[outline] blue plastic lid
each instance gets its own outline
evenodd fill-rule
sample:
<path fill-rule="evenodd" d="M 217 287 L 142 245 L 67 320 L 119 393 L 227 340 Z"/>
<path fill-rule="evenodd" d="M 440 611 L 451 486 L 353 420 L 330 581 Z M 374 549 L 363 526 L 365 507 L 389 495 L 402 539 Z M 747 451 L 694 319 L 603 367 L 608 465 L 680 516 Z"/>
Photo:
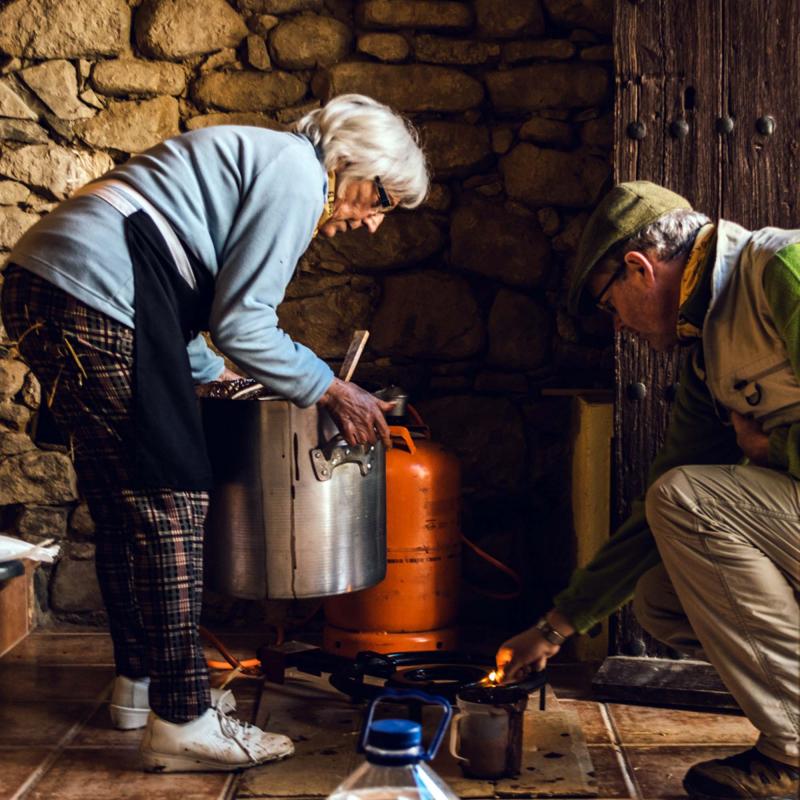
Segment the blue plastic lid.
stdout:
<path fill-rule="evenodd" d="M 386 751 L 396 750 L 407 751 L 413 748 L 419 748 L 422 741 L 422 730 L 420 724 L 409 720 L 399 719 L 385 719 L 374 722 L 369 729 L 367 746 Z"/>

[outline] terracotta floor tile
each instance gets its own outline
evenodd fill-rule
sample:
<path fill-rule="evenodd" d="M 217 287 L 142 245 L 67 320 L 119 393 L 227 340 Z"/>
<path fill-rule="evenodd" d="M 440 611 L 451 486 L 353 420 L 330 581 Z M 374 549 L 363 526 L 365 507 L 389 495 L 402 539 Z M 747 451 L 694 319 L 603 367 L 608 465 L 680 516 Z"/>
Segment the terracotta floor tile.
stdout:
<path fill-rule="evenodd" d="M 78 749 L 66 748 L 55 763 L 26 796 L 26 800 L 88 800 L 191 800 L 217 800 L 232 777 L 223 773 L 149 774 L 142 771 L 138 751 L 126 749 Z"/>
<path fill-rule="evenodd" d="M 35 663 L 41 665 L 74 665 L 113 666 L 113 652 L 110 636 L 106 633 L 68 633 L 34 632 L 2 658 L 1 663 Z"/>
<path fill-rule="evenodd" d="M 597 702 L 565 699 L 559 701 L 562 710 L 574 711 L 578 714 L 582 730 L 587 744 L 612 744 L 612 738 L 601 712 L 601 704 Z"/>
<path fill-rule="evenodd" d="M 598 794 L 602 798 L 625 798 L 630 797 L 631 793 L 626 782 L 618 757 L 613 747 L 604 745 L 589 745 L 589 751 L 594 768 Z"/>
<path fill-rule="evenodd" d="M 32 773 L 46 758 L 50 751 L 45 748 L 18 748 L 8 749 L 0 747 L 0 797 L 6 798 L 12 796 Z"/>
<path fill-rule="evenodd" d="M 0 702 L 0 746 L 28 744 L 33 746 L 52 745 L 58 743 L 67 731 L 86 716 L 92 706 L 86 703 L 70 703 L 62 701 L 52 703 L 7 701 L 3 698 Z"/>
<path fill-rule="evenodd" d="M 673 798 L 686 796 L 682 786 L 682 780 L 689 767 L 698 762 L 713 758 L 726 757 L 742 750 L 742 747 L 711 747 L 695 745 L 691 746 L 659 747 L 627 747 L 625 750 L 632 767 L 634 776 L 643 798 Z"/>
<path fill-rule="evenodd" d="M 623 745 L 675 745 L 696 743 L 704 745 L 723 744 L 753 744 L 759 733 L 745 717 L 695 711 L 688 711 L 616 704 L 608 704 L 608 709 Z"/>
<path fill-rule="evenodd" d="M 112 726 L 107 703 L 103 703 L 91 716 L 70 743 L 71 746 L 80 746 L 137 749 L 143 736 L 144 728 L 124 731 L 117 730 Z"/>
<path fill-rule="evenodd" d="M 57 700 L 78 701 L 94 701 L 107 692 L 114 674 L 112 667 L 42 665 L 33 663 L 11 663 L 3 659 L 0 663 L 0 683 L 3 699 L 19 701 L 53 701 Z"/>

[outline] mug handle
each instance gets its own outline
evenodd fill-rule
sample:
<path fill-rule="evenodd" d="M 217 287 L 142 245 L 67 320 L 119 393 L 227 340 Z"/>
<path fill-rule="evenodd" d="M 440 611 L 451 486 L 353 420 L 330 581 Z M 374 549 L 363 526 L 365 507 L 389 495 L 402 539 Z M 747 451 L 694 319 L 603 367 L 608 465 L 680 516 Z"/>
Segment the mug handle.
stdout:
<path fill-rule="evenodd" d="M 465 758 L 458 752 L 457 748 L 459 733 L 460 723 L 463 717 L 463 712 L 457 709 L 454 713 L 451 723 L 450 731 L 449 748 L 451 755 L 459 761 L 469 763 L 469 759 Z"/>

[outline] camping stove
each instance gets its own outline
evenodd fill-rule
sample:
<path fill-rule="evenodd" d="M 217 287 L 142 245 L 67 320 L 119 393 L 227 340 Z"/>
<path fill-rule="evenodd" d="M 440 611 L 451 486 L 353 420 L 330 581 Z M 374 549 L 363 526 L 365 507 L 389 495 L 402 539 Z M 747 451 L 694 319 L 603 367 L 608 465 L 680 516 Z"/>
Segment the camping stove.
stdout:
<path fill-rule="evenodd" d="M 286 670 L 292 668 L 304 673 L 319 676 L 328 673 L 331 685 L 354 700 L 370 700 L 386 688 L 415 690 L 440 695 L 453 702 L 458 692 L 485 679 L 494 668 L 491 658 L 479 654 L 450 651 L 415 651 L 387 654 L 365 651 L 352 658 L 332 654 L 302 642 L 291 641 L 279 646 L 265 646 L 259 649 L 258 654 L 266 680 L 281 684 L 285 682 Z M 547 674 L 546 670 L 532 674 L 526 680 L 512 685 L 530 692 L 540 690 L 540 709 L 545 710 Z"/>

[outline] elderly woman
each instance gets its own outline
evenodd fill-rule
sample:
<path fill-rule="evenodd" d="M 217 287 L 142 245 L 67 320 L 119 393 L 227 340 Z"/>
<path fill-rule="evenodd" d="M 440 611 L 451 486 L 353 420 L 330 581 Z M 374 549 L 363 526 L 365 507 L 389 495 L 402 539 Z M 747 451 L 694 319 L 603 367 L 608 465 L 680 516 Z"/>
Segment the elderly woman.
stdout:
<path fill-rule="evenodd" d="M 236 125 L 215 127 L 179 135 L 134 158 L 78 192 L 32 228 L 12 251 L 3 289 L 2 308 L 6 329 L 41 382 L 44 402 L 73 446 L 80 487 L 95 520 L 97 571 L 110 622 L 117 672 L 111 703 L 112 720 L 118 728 L 146 727 L 142 748 L 146 768 L 159 771 L 232 770 L 288 756 L 294 751 L 290 739 L 240 723 L 226 714 L 234 705 L 231 694 L 211 692 L 198 631 L 202 585 L 202 535 L 211 477 L 195 396 L 197 384 L 236 377 L 208 347 L 199 332 L 208 329 L 216 346 L 247 375 L 303 407 L 318 403 L 327 409 L 350 444 L 389 438 L 383 413 L 390 407 L 355 385 L 337 380 L 325 361 L 278 329 L 276 311 L 298 260 L 318 231 L 327 237 L 364 226 L 374 233 L 393 206 L 416 207 L 428 192 L 428 175 L 414 130 L 401 116 L 367 97 L 346 94 L 301 118 L 292 134 Z"/>

